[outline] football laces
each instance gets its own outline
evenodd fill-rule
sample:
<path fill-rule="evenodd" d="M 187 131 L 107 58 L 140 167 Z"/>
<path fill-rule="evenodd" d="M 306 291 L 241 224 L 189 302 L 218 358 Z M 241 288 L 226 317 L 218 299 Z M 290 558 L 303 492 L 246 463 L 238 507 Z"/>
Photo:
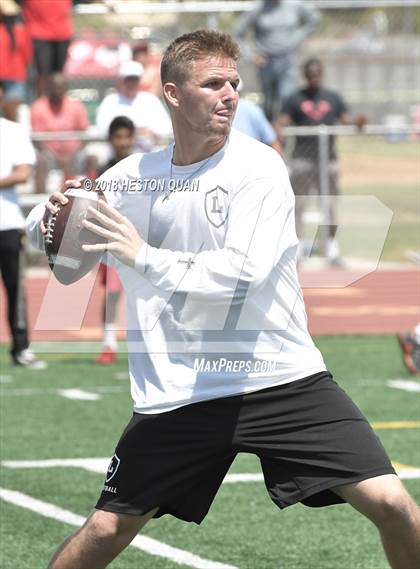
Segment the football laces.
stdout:
<path fill-rule="evenodd" d="M 53 236 L 56 219 L 58 214 L 60 210 L 60 206 L 56 205 L 58 209 L 58 211 L 54 214 L 50 214 L 50 215 L 46 224 L 46 232 L 44 238 L 45 243 L 48 244 L 52 244 L 53 240 Z"/>

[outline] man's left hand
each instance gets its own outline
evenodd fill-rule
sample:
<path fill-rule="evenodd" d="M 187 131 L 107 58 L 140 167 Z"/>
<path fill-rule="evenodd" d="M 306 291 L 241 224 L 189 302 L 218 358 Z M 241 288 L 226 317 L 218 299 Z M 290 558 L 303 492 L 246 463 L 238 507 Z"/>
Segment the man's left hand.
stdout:
<path fill-rule="evenodd" d="M 135 260 L 138 252 L 145 242 L 138 233 L 131 221 L 106 203 L 101 201 L 100 208 L 101 211 L 97 211 L 89 206 L 88 211 L 89 215 L 97 221 L 100 225 L 85 219 L 82 225 L 87 229 L 100 236 L 108 239 L 108 243 L 94 244 L 87 244 L 82 246 L 83 250 L 87 252 L 98 251 L 109 251 L 119 260 L 123 263 L 129 266 L 134 266 Z"/>

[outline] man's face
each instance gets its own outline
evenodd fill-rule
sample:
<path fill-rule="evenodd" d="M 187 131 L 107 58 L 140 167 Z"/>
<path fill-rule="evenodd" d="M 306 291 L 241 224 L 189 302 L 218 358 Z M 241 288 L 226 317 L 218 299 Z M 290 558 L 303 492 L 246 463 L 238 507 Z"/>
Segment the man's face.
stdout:
<path fill-rule="evenodd" d="M 122 94 L 129 99 L 134 99 L 138 93 L 139 87 L 140 78 L 137 76 L 129 76 L 124 78 L 120 82 L 120 87 L 119 89 Z"/>
<path fill-rule="evenodd" d="M 48 97 L 52 103 L 57 104 L 61 103 L 66 93 L 66 84 L 64 80 L 61 76 L 57 75 L 53 75 L 50 79 L 47 87 Z"/>
<path fill-rule="evenodd" d="M 305 73 L 306 80 L 309 88 L 313 90 L 316 90 L 320 88 L 322 80 L 322 69 L 320 65 L 314 63 L 313 65 L 309 65 Z"/>
<path fill-rule="evenodd" d="M 117 159 L 121 159 L 126 157 L 130 155 L 134 142 L 134 134 L 128 128 L 122 127 L 116 130 L 112 135 L 109 140 L 112 147 L 115 155 Z"/>
<path fill-rule="evenodd" d="M 133 60 L 140 63 L 144 66 L 146 66 L 147 65 L 149 56 L 147 51 L 137 51 L 133 56 Z"/>
<path fill-rule="evenodd" d="M 186 129 L 209 136 L 228 135 L 230 131 L 238 101 L 237 87 L 239 83 L 239 79 L 236 66 L 236 62 L 228 58 L 212 56 L 195 61 L 192 65 L 189 78 L 182 84 L 177 87 L 179 105 L 175 108 L 177 115 L 182 117 Z"/>

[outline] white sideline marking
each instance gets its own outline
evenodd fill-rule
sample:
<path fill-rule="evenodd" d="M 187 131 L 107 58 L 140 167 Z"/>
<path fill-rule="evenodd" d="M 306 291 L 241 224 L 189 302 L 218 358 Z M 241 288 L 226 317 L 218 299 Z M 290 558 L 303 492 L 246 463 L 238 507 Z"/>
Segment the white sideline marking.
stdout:
<path fill-rule="evenodd" d="M 7 384 L 12 382 L 13 381 L 13 377 L 9 375 L 0 375 L 0 383 L 3 384 Z"/>
<path fill-rule="evenodd" d="M 110 460 L 110 458 L 83 458 L 61 459 L 29 460 L 5 460 L 0 462 L 1 465 L 8 468 L 17 469 L 45 468 L 64 467 L 74 467 L 101 474 L 105 474 Z M 227 474 L 223 482 L 224 483 L 255 482 L 264 481 L 263 473 L 240 473 L 238 474 Z M 393 463 L 398 475 L 402 479 L 407 479 L 420 478 L 420 468 L 409 467 Z"/>
<path fill-rule="evenodd" d="M 397 389 L 399 389 L 411 392 L 420 392 L 420 382 L 418 382 L 411 380 L 402 380 L 395 379 L 397 380 L 391 380 L 387 381 L 387 385 L 392 388 Z"/>
<path fill-rule="evenodd" d="M 94 401 L 99 400 L 103 397 L 97 393 L 89 392 L 84 390 L 78 389 L 66 389 L 58 390 L 58 394 L 66 398 L 74 400 Z"/>
<path fill-rule="evenodd" d="M 150 537 L 142 536 L 136 536 L 131 545 L 151 555 L 162 557 L 170 560 L 181 565 L 186 565 L 199 569 L 238 569 L 234 566 L 202 558 L 189 552 L 170 546 Z M 85 522 L 85 518 L 47 502 L 42 501 L 25 494 L 12 490 L 0 488 L 0 497 L 5 501 L 30 510 L 42 516 L 79 527 Z"/>

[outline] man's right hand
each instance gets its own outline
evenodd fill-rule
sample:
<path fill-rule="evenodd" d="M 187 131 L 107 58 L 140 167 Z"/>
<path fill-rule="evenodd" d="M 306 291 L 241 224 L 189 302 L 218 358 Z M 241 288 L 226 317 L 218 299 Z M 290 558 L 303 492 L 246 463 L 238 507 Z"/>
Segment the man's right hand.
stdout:
<path fill-rule="evenodd" d="M 63 185 L 59 191 L 53 193 L 50 197 L 45 207 L 46 213 L 50 213 L 52 215 L 56 214 L 59 210 L 56 204 L 63 205 L 68 203 L 68 198 L 64 194 L 65 191 L 71 188 L 78 188 L 82 185 L 80 181 L 75 179 L 65 181 Z M 43 235 L 45 235 L 47 231 L 43 219 L 40 223 L 40 229 Z"/>

